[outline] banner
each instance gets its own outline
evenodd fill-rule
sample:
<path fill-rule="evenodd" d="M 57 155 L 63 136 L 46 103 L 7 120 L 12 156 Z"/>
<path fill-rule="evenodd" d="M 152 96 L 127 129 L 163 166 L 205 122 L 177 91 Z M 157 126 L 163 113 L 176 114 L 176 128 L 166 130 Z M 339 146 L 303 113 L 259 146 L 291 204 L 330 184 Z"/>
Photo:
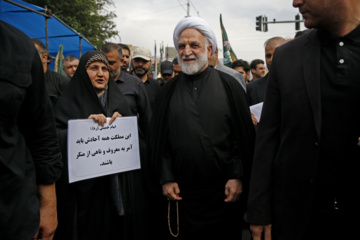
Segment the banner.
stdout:
<path fill-rule="evenodd" d="M 139 169 L 140 167 L 140 159 L 138 137 L 137 117 L 122 117 L 117 119 L 110 125 L 108 124 L 110 119 L 103 126 L 99 126 L 93 119 L 74 120 L 68 120 L 68 159 L 69 183 L 101 176 Z"/>
<path fill-rule="evenodd" d="M 236 60 L 237 60 L 237 58 L 229 42 L 227 34 L 225 29 L 223 25 L 222 19 L 222 15 L 220 13 L 220 21 L 221 29 L 223 44 L 223 64 L 226 66 L 231 67 L 232 62 Z"/>

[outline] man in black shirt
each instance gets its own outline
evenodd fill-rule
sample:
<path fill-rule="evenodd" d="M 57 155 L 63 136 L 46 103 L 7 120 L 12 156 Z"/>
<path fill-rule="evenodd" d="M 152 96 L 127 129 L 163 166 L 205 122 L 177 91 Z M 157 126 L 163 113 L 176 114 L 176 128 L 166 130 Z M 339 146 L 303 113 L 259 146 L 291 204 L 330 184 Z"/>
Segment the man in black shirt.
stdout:
<path fill-rule="evenodd" d="M 161 81 L 160 86 L 162 86 L 167 83 L 170 79 L 174 77 L 174 73 L 173 64 L 171 61 L 166 61 L 168 60 L 161 62 L 160 66 L 160 70 L 162 79 L 162 83 Z"/>
<path fill-rule="evenodd" d="M 147 132 L 148 126 L 150 122 L 151 116 L 151 108 L 149 98 L 148 98 L 144 84 L 142 83 L 140 79 L 128 73 L 122 71 L 121 66 L 121 62 L 123 58 L 122 53 L 122 49 L 118 44 L 112 43 L 107 43 L 102 46 L 101 50 L 107 57 L 109 61 L 110 73 L 117 84 L 117 85 L 129 104 L 131 110 L 133 114 L 138 116 L 139 120 L 139 127 L 140 133 L 145 139 Z"/>
<path fill-rule="evenodd" d="M 126 72 L 128 73 L 130 72 L 129 65 L 130 58 L 131 54 L 131 51 L 128 45 L 120 43 L 117 44 L 121 47 L 122 52 L 122 56 L 123 56 L 121 60 L 120 65 L 122 72 Z"/>
<path fill-rule="evenodd" d="M 150 71 L 152 63 L 151 60 L 151 53 L 148 49 L 140 47 L 135 50 L 134 53 L 132 61 L 133 69 L 133 75 L 137 76 L 145 85 L 145 88 L 147 92 L 148 97 L 150 101 L 151 108 L 154 109 L 157 97 L 160 91 L 160 87 L 157 81 L 152 78 L 148 76 L 148 72 Z"/>
<path fill-rule="evenodd" d="M 48 50 L 44 44 L 43 42 L 38 39 L 34 38 L 32 38 L 33 43 L 34 42 L 35 46 L 39 53 L 43 68 L 45 75 L 45 81 L 48 92 L 49 97 L 53 107 L 55 107 L 57 100 L 62 94 L 66 88 L 70 80 L 68 77 L 62 75 L 62 74 L 52 71 L 48 68 L 48 62 L 49 54 Z"/>
<path fill-rule="evenodd" d="M 360 66 L 360 0 L 293 0 L 293 6 L 298 7 L 305 20 L 305 26 L 313 30 L 277 48 L 275 52 L 267 86 L 261 120 L 258 127 L 247 214 L 254 240 L 260 240 L 262 232 L 265 231 L 265 239 L 290 239 L 294 240 L 311 239 L 356 239 L 358 234 L 356 231 L 359 208 L 359 196 L 356 192 L 359 184 L 357 162 L 360 157 L 358 144 L 360 115 L 360 83 L 358 73 Z"/>
<path fill-rule="evenodd" d="M 251 106 L 260 103 L 264 101 L 266 87 L 268 79 L 269 73 L 269 72 L 266 75 L 260 78 L 255 81 L 252 81 L 248 84 L 246 86 L 248 102 L 249 106 Z M 286 42 L 286 39 L 285 39 L 281 37 L 272 37 L 265 42 L 265 55 L 266 65 L 268 69 L 270 71 L 272 59 L 276 48 L 280 46 Z"/>
<path fill-rule="evenodd" d="M 64 57 L 62 61 L 63 61 L 63 72 L 67 75 L 69 79 L 71 79 L 76 71 L 77 68 L 79 64 L 79 58 L 73 55 L 68 55 Z"/>

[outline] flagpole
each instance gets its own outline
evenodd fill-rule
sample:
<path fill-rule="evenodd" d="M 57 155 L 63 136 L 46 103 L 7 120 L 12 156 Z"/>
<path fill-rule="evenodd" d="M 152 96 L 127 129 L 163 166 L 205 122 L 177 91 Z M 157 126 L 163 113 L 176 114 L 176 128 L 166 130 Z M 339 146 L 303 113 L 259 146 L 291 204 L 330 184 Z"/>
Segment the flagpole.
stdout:
<path fill-rule="evenodd" d="M 168 60 L 169 54 L 168 49 L 169 51 L 168 47 L 168 43 L 166 49 L 166 60 Z"/>
<path fill-rule="evenodd" d="M 156 51 L 156 41 L 155 39 L 154 54 L 154 65 L 155 63 L 154 72 L 154 79 L 157 79 L 157 66 Z"/>
<path fill-rule="evenodd" d="M 164 42 L 160 43 L 160 64 L 163 60 L 163 43 Z"/>

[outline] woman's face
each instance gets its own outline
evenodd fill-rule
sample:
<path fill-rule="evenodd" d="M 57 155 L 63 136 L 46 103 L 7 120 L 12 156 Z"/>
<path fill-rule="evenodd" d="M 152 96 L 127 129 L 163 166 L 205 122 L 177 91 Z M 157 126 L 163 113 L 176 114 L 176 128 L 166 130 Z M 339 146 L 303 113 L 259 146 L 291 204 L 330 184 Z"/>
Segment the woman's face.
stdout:
<path fill-rule="evenodd" d="M 97 61 L 93 62 L 88 66 L 86 70 L 89 77 L 93 86 L 97 89 L 99 90 L 103 90 L 106 86 L 108 82 L 109 78 L 109 71 L 106 64 L 104 62 L 100 61 Z"/>

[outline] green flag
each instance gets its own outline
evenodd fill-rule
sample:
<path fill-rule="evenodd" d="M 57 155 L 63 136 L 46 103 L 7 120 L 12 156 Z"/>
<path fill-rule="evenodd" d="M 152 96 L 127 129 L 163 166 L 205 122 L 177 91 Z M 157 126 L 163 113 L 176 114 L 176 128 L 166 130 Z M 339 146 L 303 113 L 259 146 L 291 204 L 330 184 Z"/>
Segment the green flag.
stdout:
<path fill-rule="evenodd" d="M 55 64 L 54 71 L 59 73 L 65 76 L 66 76 L 66 75 L 63 70 L 63 57 L 64 59 L 63 52 L 63 44 L 60 44 L 59 46 L 59 50 L 56 57 L 55 62 Z"/>
<path fill-rule="evenodd" d="M 225 66 L 231 67 L 232 62 L 236 60 L 237 60 L 237 58 L 229 42 L 227 34 L 225 29 L 223 25 L 222 19 L 222 15 L 220 13 L 220 22 L 222 35 L 223 45 L 223 62 Z"/>

